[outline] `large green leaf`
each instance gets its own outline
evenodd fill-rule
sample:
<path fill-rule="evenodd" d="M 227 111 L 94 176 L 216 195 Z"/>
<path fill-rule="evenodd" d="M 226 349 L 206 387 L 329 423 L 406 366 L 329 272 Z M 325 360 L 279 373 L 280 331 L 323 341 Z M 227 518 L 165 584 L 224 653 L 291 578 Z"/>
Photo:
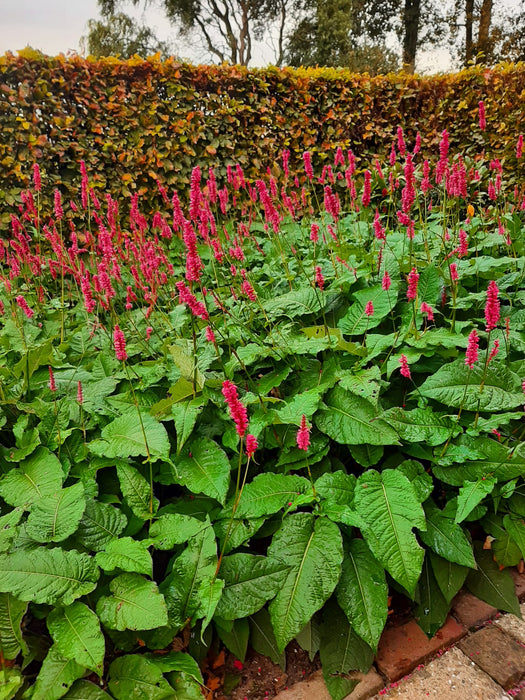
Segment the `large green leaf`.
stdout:
<path fill-rule="evenodd" d="M 311 513 L 298 513 L 285 518 L 281 527 L 273 537 L 268 553 L 269 557 L 289 567 L 285 581 L 269 607 L 270 614 L 278 646 L 281 650 L 302 629 L 316 611 L 320 609 L 332 593 L 340 577 L 343 554 L 341 534 L 337 525 L 326 519 L 316 519 Z"/>
<path fill-rule="evenodd" d="M 457 564 L 442 558 L 433 552 L 428 550 L 426 554 L 429 558 L 436 581 L 446 601 L 450 604 L 452 600 L 461 588 L 469 572 L 469 568 Z"/>
<path fill-rule="evenodd" d="M 102 677 L 105 648 L 105 642 L 97 615 L 83 603 L 77 601 L 64 608 L 56 608 L 51 611 L 47 619 L 48 629 L 53 639 L 56 650 L 66 659 L 73 659 L 79 664 L 94 671 Z"/>
<path fill-rule="evenodd" d="M 27 610 L 28 602 L 19 600 L 9 593 L 0 593 L 0 649 L 5 659 L 13 659 L 17 656 L 21 649 L 26 649 L 21 630 L 21 625 L 22 619 Z"/>
<path fill-rule="evenodd" d="M 137 541 L 130 537 L 111 540 L 106 546 L 104 551 L 97 553 L 95 559 L 98 565 L 105 571 L 112 571 L 119 569 L 126 572 L 139 573 L 152 577 L 153 563 L 148 548 L 148 543 L 143 541 Z"/>
<path fill-rule="evenodd" d="M 274 597 L 280 589 L 286 577 L 288 566 L 281 562 L 262 556 L 239 553 L 223 558 L 219 574 L 225 583 L 221 599 L 216 610 L 217 615 L 226 620 L 233 620 L 251 615 L 258 611 L 266 602 Z"/>
<path fill-rule="evenodd" d="M 147 519 L 151 517 L 156 511 L 158 507 L 158 501 L 152 494 L 151 486 L 135 467 L 124 463 L 118 463 L 116 467 L 122 493 L 132 511 L 138 518 Z"/>
<path fill-rule="evenodd" d="M 194 493 L 203 493 L 215 499 L 224 505 L 225 500 L 229 485 L 231 467 L 227 456 L 223 449 L 215 442 L 208 438 L 198 438 L 189 442 L 184 448 L 181 454 L 170 468 L 171 476 L 170 483 L 180 483 Z"/>
<path fill-rule="evenodd" d="M 273 296 L 268 300 L 264 302 L 264 307 L 267 313 L 270 318 L 275 318 L 280 315 L 288 316 L 289 318 L 318 313 L 321 309 L 324 301 L 322 293 L 320 291 L 307 286 L 300 289 L 291 291 L 283 295 L 277 297 Z"/>
<path fill-rule="evenodd" d="M 177 455 L 179 455 L 185 443 L 191 434 L 199 414 L 202 412 L 204 404 L 202 397 L 197 397 L 187 401 L 183 401 L 173 404 L 171 408 L 171 415 L 173 415 L 177 438 Z"/>
<path fill-rule="evenodd" d="M 426 531 L 419 532 L 421 540 L 436 553 L 445 559 L 467 567 L 475 568 L 476 565 L 471 544 L 462 528 L 457 525 L 452 519 L 447 517 L 431 502 L 426 502 L 425 507 L 427 526 Z"/>
<path fill-rule="evenodd" d="M 373 554 L 395 579 L 412 595 L 421 571 L 424 553 L 411 529 L 415 527 L 424 531 L 425 525 L 424 513 L 411 482 L 400 472 L 388 469 L 380 473 L 374 470 L 369 470 L 359 477 L 356 487 L 354 505 L 363 522 L 361 528 L 365 539 Z"/>
<path fill-rule="evenodd" d="M 248 641 L 250 633 L 249 622 L 247 618 L 240 618 L 233 621 L 225 621 L 215 615 L 214 620 L 215 627 L 221 640 L 230 651 L 242 662 L 244 661 L 248 646 Z"/>
<path fill-rule="evenodd" d="M 503 524 L 506 530 L 520 551 L 523 558 L 525 558 L 525 525 L 523 519 L 514 518 L 509 515 L 505 515 L 503 519 Z"/>
<path fill-rule="evenodd" d="M 43 497 L 34 503 L 26 524 L 26 532 L 29 537 L 41 543 L 62 541 L 74 533 L 77 529 L 85 509 L 86 503 L 83 484 L 79 482 L 70 487 L 58 490 L 54 493 Z"/>
<path fill-rule="evenodd" d="M 114 660 L 109 669 L 109 690 L 116 700 L 173 700 L 177 697 L 174 690 L 164 678 L 161 670 L 150 660 L 136 654 L 123 656 Z"/>
<path fill-rule="evenodd" d="M 369 670 L 373 660 L 373 650 L 356 633 L 339 607 L 331 601 L 323 611 L 323 619 L 320 629 L 320 657 L 324 679 L 331 696 L 332 700 L 341 700 L 347 696 L 358 683 L 357 679 L 348 678 L 347 673 L 358 670 L 365 673 Z"/>
<path fill-rule="evenodd" d="M 270 658 L 274 663 L 279 665 L 284 671 L 286 664 L 286 658 L 284 650 L 279 649 L 277 643 L 269 614 L 266 608 L 263 608 L 255 614 L 249 617 L 250 631 L 250 645 L 259 653 Z"/>
<path fill-rule="evenodd" d="M 5 552 L 9 550 L 12 542 L 18 531 L 18 525 L 24 513 L 23 507 L 18 507 L 0 517 L 0 552 Z"/>
<path fill-rule="evenodd" d="M 353 501 L 356 479 L 355 475 L 349 475 L 342 471 L 337 471 L 330 473 L 325 473 L 316 480 L 315 485 L 316 493 L 320 497 L 338 505 L 342 505 L 351 506 Z"/>
<path fill-rule="evenodd" d="M 513 449 L 492 439 L 482 437 L 470 441 L 470 449 L 474 451 L 475 458 L 459 456 L 453 460 L 449 460 L 449 451 L 437 459 L 438 463 L 432 467 L 434 476 L 448 484 L 461 487 L 465 481 L 476 481 L 488 476 L 494 476 L 499 482 L 506 481 L 521 476 L 525 471 L 525 458 L 520 451 L 520 447 Z M 469 447 L 461 445 L 451 445 L 450 451 Z"/>
<path fill-rule="evenodd" d="M 89 593 L 95 588 L 99 573 L 99 569 L 88 555 L 73 550 L 65 551 L 59 548 L 47 549 L 40 547 L 28 553 L 24 551 L 16 551 L 11 554 L 0 556 L 0 592 L 10 592 L 22 600 L 40 603 L 68 605 L 81 596 Z"/>
<path fill-rule="evenodd" d="M 470 572 L 466 580 L 466 585 L 473 594 L 490 605 L 515 615 L 521 619 L 519 602 L 516 596 L 513 580 L 507 569 L 501 570 L 494 560 L 490 550 L 484 550 L 480 544 L 476 542 L 475 553 L 476 561 L 478 566 L 477 570 Z"/>
<path fill-rule="evenodd" d="M 214 580 L 217 563 L 217 546 L 213 530 L 208 522 L 208 527 L 201 529 L 189 542 L 185 550 L 173 560 L 172 569 L 166 580 L 162 584 L 162 590 L 166 598 L 168 608 L 170 624 L 177 629 L 183 627 L 188 620 L 195 620 L 206 615 L 206 601 L 203 597 L 201 588 L 209 588 Z"/>
<path fill-rule="evenodd" d="M 343 333 L 351 336 L 363 334 L 365 331 L 375 327 L 387 316 L 395 305 L 397 300 L 397 291 L 392 287 L 388 292 L 382 289 L 382 284 L 377 284 L 354 293 L 353 298 L 353 302 L 345 316 L 338 323 L 338 327 Z M 369 301 L 373 304 L 374 312 L 371 317 L 367 317 L 365 313 L 366 306 Z"/>
<path fill-rule="evenodd" d="M 426 556 L 425 558 L 421 575 L 418 585 L 418 603 L 415 609 L 415 618 L 421 628 L 430 639 L 434 635 L 444 624 L 448 614 L 450 603 L 445 598 L 434 576 L 432 567 Z"/>
<path fill-rule="evenodd" d="M 465 481 L 463 486 L 459 490 L 455 523 L 457 524 L 465 520 L 476 506 L 489 494 L 493 491 L 496 481 L 495 477 L 483 477 L 475 482 Z"/>
<path fill-rule="evenodd" d="M 237 517 L 246 517 L 255 518 L 273 514 L 286 507 L 292 507 L 299 495 L 306 494 L 311 488 L 311 484 L 307 479 L 294 475 L 284 475 L 268 472 L 257 476 L 245 486 L 236 513 Z"/>
<path fill-rule="evenodd" d="M 434 446 L 441 444 L 461 432 L 461 427 L 454 421 L 448 417 L 438 413 L 429 408 L 418 408 L 408 411 L 400 407 L 394 407 L 383 413 L 380 417 L 387 421 L 397 432 L 402 440 L 409 442 L 424 442 L 429 445 Z"/>
<path fill-rule="evenodd" d="M 368 400 L 347 391 L 340 387 L 336 387 L 327 394 L 324 400 L 326 407 L 319 410 L 315 416 L 315 423 L 318 428 L 340 444 L 357 445 L 366 444 L 373 445 L 386 445 L 398 443 L 398 436 L 392 427 L 385 421 L 377 417 L 376 408 Z"/>
<path fill-rule="evenodd" d="M 138 574 L 125 573 L 110 581 L 111 596 L 102 596 L 97 603 L 97 612 L 103 625 L 109 628 L 122 631 L 126 629 L 137 630 L 148 630 L 167 625 L 168 619 L 165 599 L 159 592 L 155 582 L 147 580 Z"/>
<path fill-rule="evenodd" d="M 13 506 L 22 506 L 29 509 L 32 504 L 39 501 L 42 497 L 51 495 L 61 488 L 64 477 L 64 473 L 58 458 L 43 447 L 39 447 L 33 454 L 22 462 L 18 468 L 14 468 L 6 474 L 0 482 L 0 496 L 9 504 Z"/>
<path fill-rule="evenodd" d="M 508 531 L 508 524 L 512 528 L 512 522 L 508 516 L 502 517 L 500 514 L 490 513 L 482 519 L 481 524 L 485 532 L 494 538 L 492 542 L 491 549 L 493 557 L 500 567 L 508 567 L 517 565 L 522 557 L 521 551 L 518 545 Z"/>
<path fill-rule="evenodd" d="M 187 542 L 202 529 L 210 525 L 188 515 L 177 513 L 169 513 L 160 516 L 150 525 L 149 534 L 150 539 L 156 548 L 162 550 L 170 550 L 177 544 L 182 544 Z"/>
<path fill-rule="evenodd" d="M 127 523 L 127 518 L 119 509 L 109 504 L 99 502 L 88 498 L 85 510 L 74 538 L 82 545 L 88 549 L 95 551 L 103 550 L 108 542 L 118 537 L 124 529 Z"/>
<path fill-rule="evenodd" d="M 523 394 L 519 377 L 508 369 L 505 365 L 493 361 L 485 372 L 483 363 L 476 364 L 471 371 L 466 365 L 462 358 L 439 368 L 437 372 L 429 376 L 419 388 L 420 393 L 426 397 L 434 399 L 450 407 L 457 408 L 462 406 L 464 410 L 499 412 L 514 408 L 523 404 Z"/>
<path fill-rule="evenodd" d="M 0 700 L 10 700 L 16 696 L 18 691 L 24 683 L 24 677 L 17 667 L 11 667 L 5 666 L 0 669 Z"/>
<path fill-rule="evenodd" d="M 387 618 L 388 610 L 388 588 L 383 567 L 375 558 L 363 540 L 354 539 L 346 544 L 341 577 L 336 589 L 337 600 L 355 631 L 372 649 L 376 649 Z"/>
<path fill-rule="evenodd" d="M 63 696 L 63 700 L 111 700 L 111 696 L 95 684 L 87 680 L 78 679 L 71 687 L 67 693 Z"/>
<path fill-rule="evenodd" d="M 34 687 L 34 691 L 32 696 L 32 700 L 57 700 L 64 695 L 73 682 L 85 675 L 86 669 L 72 658 L 66 658 L 61 655 L 54 644 L 50 649 L 43 663 Z"/>
<path fill-rule="evenodd" d="M 102 429 L 101 438 L 88 443 L 90 450 L 100 456 L 111 458 L 117 457 L 124 458 L 141 455 L 156 458 L 169 458 L 170 444 L 166 430 L 163 425 L 155 420 L 150 414 L 143 412 L 139 416 L 137 412 L 130 411 L 112 421 Z"/>

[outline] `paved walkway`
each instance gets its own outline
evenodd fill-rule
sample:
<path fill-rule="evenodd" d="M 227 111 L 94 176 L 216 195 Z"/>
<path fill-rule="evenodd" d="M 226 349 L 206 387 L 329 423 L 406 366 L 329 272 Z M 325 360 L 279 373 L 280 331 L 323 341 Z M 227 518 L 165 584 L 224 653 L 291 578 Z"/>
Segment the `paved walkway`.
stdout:
<path fill-rule="evenodd" d="M 367 675 L 355 674 L 362 682 L 343 700 L 424 700 L 429 697 L 444 700 L 502 700 L 511 698 L 525 700 L 525 621 L 511 614 L 502 614 L 468 593 L 462 592 L 452 606 L 452 615 L 442 629 L 429 641 L 414 621 L 386 630 L 381 641 L 375 664 Z M 276 700 L 331 700 L 320 670 L 307 681 L 299 683 L 278 694 Z M 525 600 L 525 574 L 513 573 L 519 598 Z M 525 601 L 521 606 L 521 613 L 525 620 Z"/>

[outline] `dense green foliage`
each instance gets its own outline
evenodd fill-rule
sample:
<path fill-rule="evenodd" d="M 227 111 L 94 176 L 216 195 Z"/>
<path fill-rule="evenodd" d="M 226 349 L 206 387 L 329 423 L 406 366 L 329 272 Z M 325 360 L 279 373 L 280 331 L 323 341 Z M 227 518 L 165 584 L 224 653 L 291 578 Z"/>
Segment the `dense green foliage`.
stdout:
<path fill-rule="evenodd" d="M 525 247 L 521 140 L 514 152 L 516 172 L 508 179 L 499 163 L 449 151 L 445 132 L 433 163 L 426 162 L 399 129 L 390 160 L 358 172 L 352 155 L 337 151 L 334 159 L 306 156 L 302 187 L 282 160 L 282 190 L 270 176 L 249 184 L 241 168 L 230 169 L 224 189 L 195 167 L 183 206 L 173 192 L 147 193 L 145 214 L 136 196 L 124 218 L 109 191 L 101 204 L 85 167 L 72 203 L 55 191 L 53 215 L 43 215 L 40 201 L 49 184 L 35 168 L 33 184 L 2 234 L 0 281 L 0 640 L 3 656 L 17 662 L 3 670 L 7 698 L 200 698 L 202 644 L 158 656 L 189 628 L 208 645 L 213 633 L 242 661 L 248 644 L 282 663 L 282 651 L 293 638 L 321 660 L 331 697 L 340 700 L 356 685 L 346 673 L 369 668 L 388 614 L 388 592 L 395 590 L 412 600 L 417 621 L 430 637 L 443 625 L 452 599 L 464 583 L 484 601 L 520 615 L 508 568 L 525 556 L 525 449 L 524 445 Z M 476 128 L 473 144 L 488 137 Z M 90 681 L 101 676 L 103 691 Z"/>

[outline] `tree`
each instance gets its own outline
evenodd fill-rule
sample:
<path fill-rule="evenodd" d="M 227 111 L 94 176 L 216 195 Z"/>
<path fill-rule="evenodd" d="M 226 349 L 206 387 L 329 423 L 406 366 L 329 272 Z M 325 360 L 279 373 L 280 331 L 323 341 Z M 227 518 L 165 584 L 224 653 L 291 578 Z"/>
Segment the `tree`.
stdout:
<path fill-rule="evenodd" d="M 81 39 L 81 46 L 83 51 L 97 57 L 118 55 L 122 58 L 129 58 L 136 54 L 145 57 L 159 52 L 165 56 L 170 55 L 171 51 L 168 43 L 159 40 L 148 27 L 138 25 L 128 16 L 122 13 L 107 15 L 104 20 L 88 20 L 88 34 Z"/>
<path fill-rule="evenodd" d="M 276 53 L 276 62 L 279 66 L 283 56 L 284 29 L 291 6 L 295 0 L 157 0 L 164 10 L 168 19 L 177 26 L 180 34 L 185 35 L 192 33 L 208 53 L 222 62 L 228 61 L 234 64 L 248 65 L 252 57 L 252 45 L 254 39 L 261 39 L 272 27 L 274 33 L 278 38 L 278 47 Z M 148 0 L 97 0 L 103 15 L 110 15 L 121 5 L 130 2 L 135 6 L 148 4 Z"/>

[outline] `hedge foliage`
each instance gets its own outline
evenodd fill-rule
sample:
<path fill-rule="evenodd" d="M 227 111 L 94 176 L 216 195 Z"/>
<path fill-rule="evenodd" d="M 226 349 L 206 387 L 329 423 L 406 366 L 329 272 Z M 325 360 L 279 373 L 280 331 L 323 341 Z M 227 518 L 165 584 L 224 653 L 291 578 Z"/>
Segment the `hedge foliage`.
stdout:
<path fill-rule="evenodd" d="M 184 188 L 195 165 L 216 167 L 217 177 L 224 176 L 227 164 L 241 163 L 248 178 L 257 176 L 268 167 L 278 176 L 277 160 L 284 147 L 291 151 L 290 170 L 302 173 L 302 153 L 307 149 L 325 159 L 339 146 L 352 149 L 357 156 L 385 155 L 400 124 L 412 138 L 417 130 L 424 134 L 422 150 L 436 149 L 442 129 L 449 130 L 452 146 L 474 154 L 489 148 L 510 171 L 515 165 L 516 135 L 525 128 L 525 64 L 501 66 L 494 70 L 475 68 L 452 75 L 422 77 L 394 74 L 372 78 L 340 69 L 248 69 L 237 66 L 194 66 L 170 60 L 162 62 L 155 57 L 131 60 L 49 57 L 28 49 L 15 56 L 9 53 L 0 58 L 0 203 L 14 204 L 21 188 L 28 185 L 34 161 L 40 164 L 50 185 L 59 187 L 66 198 L 72 193 L 72 181 L 78 176 L 80 160 L 85 160 L 88 171 L 96 174 L 96 187 L 117 197 L 135 192 L 142 195 L 155 192 L 152 181 L 158 180 L 166 186 Z M 482 133 L 473 128 L 477 123 L 479 99 L 485 101 L 488 128 Z"/>

